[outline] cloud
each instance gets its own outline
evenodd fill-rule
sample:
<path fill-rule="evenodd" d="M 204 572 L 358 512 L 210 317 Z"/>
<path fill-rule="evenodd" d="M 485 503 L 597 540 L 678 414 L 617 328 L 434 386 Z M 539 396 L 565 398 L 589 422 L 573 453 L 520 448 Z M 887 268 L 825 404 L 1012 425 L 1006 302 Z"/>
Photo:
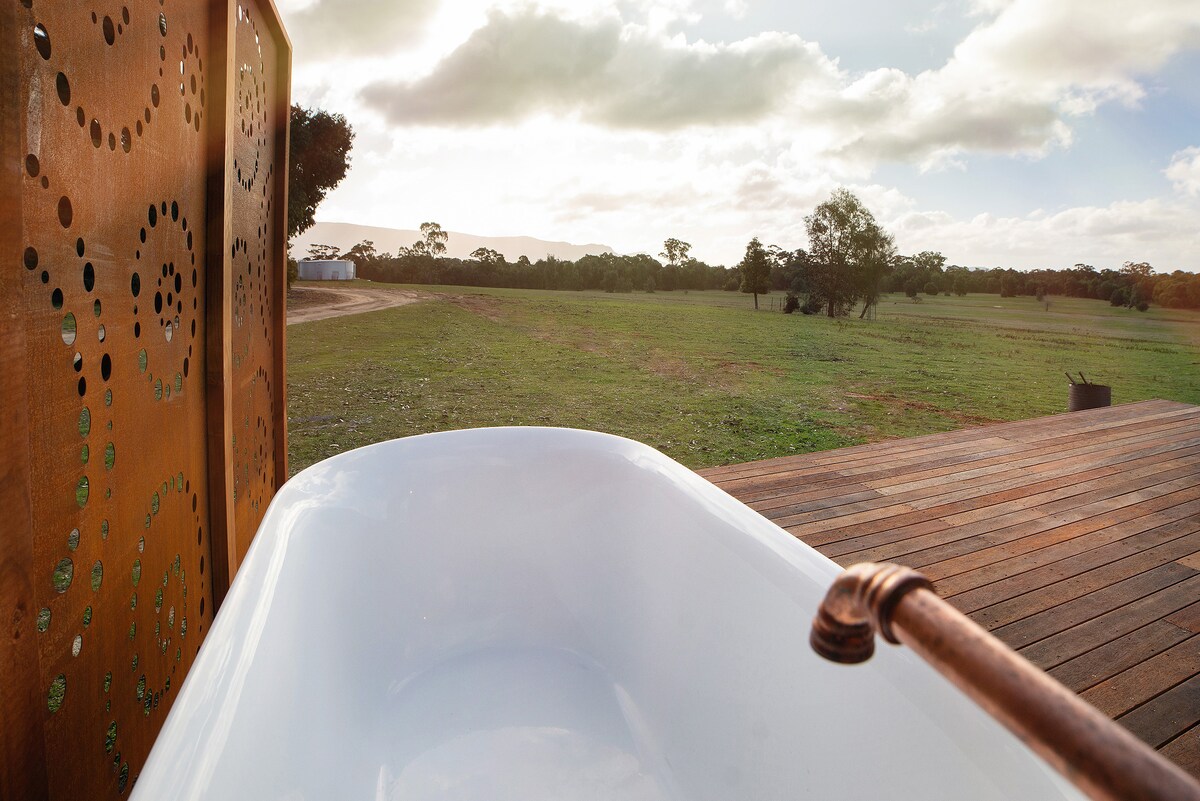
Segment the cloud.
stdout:
<path fill-rule="evenodd" d="M 1200 45 L 1200 5 L 1164 0 L 1141 0 L 1135 12 L 1118 0 L 1011 0 L 974 4 L 980 21 L 942 68 L 911 75 L 888 67 L 856 76 L 841 70 L 817 45 L 790 34 L 772 32 L 731 43 L 691 42 L 659 33 L 663 26 L 630 24 L 612 13 L 573 17 L 522 8 L 491 12 L 485 23 L 423 76 L 412 81 L 374 80 L 362 90 L 360 99 L 395 125 L 470 126 L 503 124 L 545 113 L 600 126 L 664 132 L 693 126 L 774 125 L 806 140 L 813 154 L 870 165 L 883 161 L 915 163 L 926 169 L 963 165 L 962 155 L 973 152 L 1040 157 L 1072 143 L 1070 121 L 1108 102 L 1136 103 L 1145 93 L 1139 81 L 1180 50 Z M 689 14 L 688 0 L 638 6 L 647 21 L 662 13 L 674 19 Z"/>
<path fill-rule="evenodd" d="M 1174 154 L 1168 167 L 1164 172 L 1177 191 L 1192 197 L 1200 196 L 1200 147 L 1190 147 L 1179 151 Z"/>
<path fill-rule="evenodd" d="M 438 9 L 441 0 L 316 0 L 309 5 L 286 14 L 288 32 L 298 49 L 303 49 L 307 60 L 320 60 L 341 56 L 363 56 L 389 52 L 400 45 L 410 44 L 418 38 Z"/>
<path fill-rule="evenodd" d="M 1040 267 L 1060 268 L 1079 262 L 1114 268 L 1126 261 L 1149 261 L 1160 271 L 1179 269 L 1195 270 L 1198 265 L 1182 254 L 1196 254 L 1200 239 L 1193 223 L 1199 210 L 1194 203 L 1150 199 L 1139 201 L 1120 201 L 1104 206 L 1074 207 L 1051 214 L 1034 212 L 1024 217 L 1000 217 L 985 213 L 968 220 L 959 220 L 946 213 L 911 211 L 888 221 L 887 228 L 895 233 L 900 250 L 941 249 L 951 262 L 971 266 L 1002 266 L 1022 269 Z"/>
<path fill-rule="evenodd" d="M 1160 68 L 1174 54 L 1200 45 L 1200 4 L 1160 0 L 1144 0 L 1135 7 L 1117 0 L 1014 0 L 1004 3 L 976 4 L 980 14 L 995 14 L 978 25 L 956 48 L 953 56 L 943 67 L 912 76 L 895 69 L 879 69 L 863 75 L 834 94 L 799 99 L 809 117 L 836 124 L 829 151 L 850 159 L 913 161 L 926 168 L 960 164 L 959 154 L 972 151 L 1039 157 L 1071 143 L 1070 119 L 1092 113 L 1100 104 L 1117 101 L 1132 106 L 1145 94 L 1139 79 Z"/>
<path fill-rule="evenodd" d="M 576 115 L 584 121 L 610 127 L 665 131 L 694 126 L 750 123 L 776 111 L 795 85 L 813 79 L 833 79 L 836 69 L 817 47 L 789 34 L 767 33 L 731 44 L 686 43 L 682 38 L 668 39 L 611 17 L 594 21 L 571 21 L 527 10 L 513 14 L 493 13 L 482 27 L 424 77 L 411 82 L 378 81 L 365 87 L 361 98 L 396 124 L 477 125 L 507 122 L 540 113 Z"/>

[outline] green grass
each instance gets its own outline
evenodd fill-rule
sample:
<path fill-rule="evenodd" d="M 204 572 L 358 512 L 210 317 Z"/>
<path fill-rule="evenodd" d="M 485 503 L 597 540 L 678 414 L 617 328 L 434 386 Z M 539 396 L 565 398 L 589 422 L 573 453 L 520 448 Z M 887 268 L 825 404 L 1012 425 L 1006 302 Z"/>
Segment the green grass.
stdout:
<path fill-rule="evenodd" d="M 1001 299 L 996 296 L 926 297 L 919 305 L 894 295 L 880 303 L 876 320 L 837 320 L 752 310 L 749 296 L 719 292 L 607 294 L 443 287 L 410 287 L 447 294 L 444 299 L 366 314 L 295 325 L 288 329 L 290 463 L 293 472 L 334 453 L 381 440 L 438 430 L 497 425 L 569 426 L 611 432 L 642 441 L 695 468 L 947 430 L 976 423 L 1027 418 L 1066 410 L 1066 370 L 1112 385 L 1115 404 L 1157 397 L 1200 404 L 1200 314 L 1154 309 L 1144 314 L 1093 301 L 1052 298 L 1049 310 L 1031 298 Z"/>

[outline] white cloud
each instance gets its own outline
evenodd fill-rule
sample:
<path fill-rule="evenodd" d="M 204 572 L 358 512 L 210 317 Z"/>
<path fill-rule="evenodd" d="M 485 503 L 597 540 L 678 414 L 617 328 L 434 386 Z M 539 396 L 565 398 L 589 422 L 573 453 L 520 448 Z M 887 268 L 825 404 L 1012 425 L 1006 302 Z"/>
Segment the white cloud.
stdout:
<path fill-rule="evenodd" d="M 1116 268 L 1126 261 L 1149 261 L 1157 270 L 1196 269 L 1198 264 L 1182 260 L 1183 254 L 1195 254 L 1200 246 L 1200 234 L 1193 223 L 1200 211 L 1194 203 L 1149 199 L 1141 201 L 1119 201 L 1106 206 L 1069 208 L 1050 215 L 1038 210 L 1023 217 L 1001 217 L 985 213 L 968 220 L 959 220 L 946 213 L 913 211 L 896 217 L 886 226 L 896 234 L 897 245 L 903 253 L 926 249 L 942 250 L 950 262 L 969 266 L 1031 268 L 1039 267 L 1060 268 L 1079 262 L 1092 264 L 1099 268 Z"/>
<path fill-rule="evenodd" d="M 1013 0 L 980 8 L 996 15 L 979 25 L 957 48 L 946 66 L 914 76 L 889 68 L 871 72 L 846 86 L 836 96 L 810 99 L 810 116 L 837 121 L 842 143 L 831 148 L 849 157 L 914 162 L 926 168 L 958 164 L 960 154 L 974 151 L 1039 157 L 1072 141 L 1069 118 L 1092 113 L 1100 104 L 1116 101 L 1134 105 L 1145 93 L 1138 79 L 1158 69 L 1176 52 L 1200 45 L 1200 4 L 1161 0 L 1144 0 L 1135 4 L 1117 0 Z"/>
<path fill-rule="evenodd" d="M 691 42 L 659 32 L 670 22 L 695 16 L 691 0 L 648 0 L 633 7 L 649 24 L 632 24 L 594 2 L 572 17 L 515 6 L 508 12 L 492 11 L 486 22 L 423 76 L 411 81 L 374 81 L 365 88 L 362 99 L 394 124 L 454 126 L 505 123 L 544 111 L 596 125 L 663 131 L 689 126 L 774 125 L 806 140 L 820 155 L 871 166 L 881 161 L 916 163 L 924 169 L 963 165 L 963 155 L 975 152 L 1041 157 L 1072 142 L 1070 120 L 1113 101 L 1134 105 L 1144 93 L 1140 80 L 1182 49 L 1200 45 L 1200 5 L 1164 0 L 1141 0 L 1134 14 L 1126 0 L 1024 0 L 976 5 L 983 19 L 943 67 L 913 76 L 892 68 L 855 76 L 842 71 L 817 45 L 790 34 L 768 33 L 731 43 Z"/>
<path fill-rule="evenodd" d="M 424 77 L 410 82 L 374 82 L 363 90 L 364 101 L 396 124 L 473 125 L 508 122 L 541 112 L 575 115 L 586 122 L 615 127 L 670 130 L 691 125 L 742 124 L 770 115 L 798 83 L 835 77 L 835 68 L 817 47 L 789 34 L 767 33 L 731 44 L 688 43 L 680 37 L 670 39 L 610 17 L 587 23 L 564 20 L 552 15 L 527 11 L 511 15 L 493 12 L 486 24 Z"/>
<path fill-rule="evenodd" d="M 744 18 L 749 9 L 749 0 L 725 0 L 723 7 L 726 13 L 735 19 L 740 19 Z"/>
<path fill-rule="evenodd" d="M 307 58 L 318 59 L 376 54 L 411 44 L 419 38 L 440 5 L 440 0 L 316 0 L 306 5 L 284 10 L 288 31 L 297 49 L 302 49 Z"/>
<path fill-rule="evenodd" d="M 1164 172 L 1177 191 L 1192 197 L 1200 196 L 1200 147 L 1190 147 L 1179 151 L 1174 154 L 1168 167 Z"/>

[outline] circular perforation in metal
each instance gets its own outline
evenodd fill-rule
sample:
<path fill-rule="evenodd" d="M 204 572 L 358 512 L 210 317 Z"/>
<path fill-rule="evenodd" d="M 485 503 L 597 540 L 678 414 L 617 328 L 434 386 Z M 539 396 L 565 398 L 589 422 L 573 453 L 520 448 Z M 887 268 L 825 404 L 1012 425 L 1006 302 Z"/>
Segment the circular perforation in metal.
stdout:
<path fill-rule="evenodd" d="M 255 19 L 247 7 L 239 5 L 237 11 L 236 37 L 239 54 L 247 54 L 238 63 L 235 89 L 236 131 L 233 165 L 235 181 L 248 192 L 253 192 L 264 170 L 270 134 L 268 120 L 268 90 L 260 36 Z"/>
<path fill-rule="evenodd" d="M 188 376 L 197 338 L 200 290 L 199 273 L 195 252 L 195 233 L 177 200 L 164 201 L 148 205 L 134 248 L 135 271 L 130 278 L 129 291 L 134 321 L 133 334 L 143 345 L 136 353 L 136 369 L 144 376 L 156 400 L 167 400 L 181 391 Z"/>
<path fill-rule="evenodd" d="M 129 656 L 125 667 L 106 674 L 104 691 L 119 698 L 127 709 L 136 709 L 135 718 L 123 724 L 120 718 L 113 719 L 105 734 L 103 745 L 105 757 L 120 753 L 122 730 L 139 718 L 148 718 L 159 713 L 164 701 L 182 680 L 181 664 L 196 651 L 206 623 L 204 559 L 208 543 L 197 494 L 190 480 L 180 471 L 166 478 L 145 495 L 144 518 L 137 548 L 115 589 L 127 596 L 126 642 Z M 173 532 L 196 531 L 194 543 L 188 538 L 175 538 Z"/>
<path fill-rule="evenodd" d="M 155 123 L 169 94 L 177 99 L 178 112 L 192 132 L 199 133 L 206 100 L 204 65 L 191 32 L 168 30 L 166 10 L 151 12 L 147 7 L 134 3 L 91 11 L 89 27 L 64 26 L 62 32 L 50 31 L 47 24 L 38 23 L 34 35 L 35 45 L 43 59 L 58 66 L 53 81 L 56 96 L 63 107 L 73 107 L 77 123 L 92 149 L 130 154 L 151 124 Z M 181 56 L 175 75 L 166 72 L 168 50 Z M 84 74 L 72 69 L 72 63 L 90 63 L 103 66 Z M 163 89 L 177 83 L 182 88 L 177 96 Z M 65 41 L 52 47 L 51 39 L 59 40 L 61 34 Z M 129 90 L 131 80 L 136 88 Z"/>

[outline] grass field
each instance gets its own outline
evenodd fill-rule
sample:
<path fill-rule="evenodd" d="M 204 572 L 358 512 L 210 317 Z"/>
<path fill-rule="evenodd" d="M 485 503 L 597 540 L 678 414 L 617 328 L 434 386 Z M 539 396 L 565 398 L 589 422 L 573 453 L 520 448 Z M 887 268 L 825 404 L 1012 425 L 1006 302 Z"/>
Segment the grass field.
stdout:
<path fill-rule="evenodd" d="M 1065 411 L 1068 370 L 1113 386 L 1114 404 L 1157 397 L 1200 404 L 1200 314 L 1158 309 L 1143 314 L 1097 301 L 1051 298 L 1049 308 L 1031 298 L 1002 299 L 994 295 L 925 298 L 918 304 L 896 295 L 883 299 L 873 321 L 753 312 L 750 296 L 720 292 L 610 294 L 441 287 L 404 287 L 440 294 L 436 300 L 393 309 L 296 325 L 288 329 L 290 465 L 293 472 L 329 455 L 384 439 L 446 429 L 503 425 L 570 426 L 611 432 L 645 442 L 693 468 L 941 431 L 990 421 L 1019 419 Z"/>

